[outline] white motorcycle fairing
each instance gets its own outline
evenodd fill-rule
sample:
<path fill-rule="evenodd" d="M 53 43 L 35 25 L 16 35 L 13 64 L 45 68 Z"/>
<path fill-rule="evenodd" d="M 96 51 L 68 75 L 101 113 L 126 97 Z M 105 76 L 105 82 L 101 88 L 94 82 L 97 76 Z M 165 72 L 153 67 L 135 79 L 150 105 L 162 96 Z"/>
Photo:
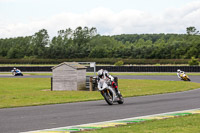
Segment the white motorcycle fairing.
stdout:
<path fill-rule="evenodd" d="M 113 95 L 113 100 L 114 102 L 118 101 L 118 99 L 116 95 L 116 93 L 111 86 L 107 85 L 112 83 L 108 83 L 111 82 L 105 79 L 100 79 L 98 83 L 98 89 L 99 91 L 103 91 L 103 90 L 107 89 L 111 91 Z"/>

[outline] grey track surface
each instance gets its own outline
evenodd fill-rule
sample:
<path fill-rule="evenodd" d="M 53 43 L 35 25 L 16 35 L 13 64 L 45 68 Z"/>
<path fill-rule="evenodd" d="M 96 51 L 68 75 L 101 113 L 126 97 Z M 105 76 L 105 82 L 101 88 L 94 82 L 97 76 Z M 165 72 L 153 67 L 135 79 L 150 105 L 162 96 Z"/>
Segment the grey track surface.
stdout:
<path fill-rule="evenodd" d="M 184 92 L 172 93 L 156 95 L 135 97 L 125 98 L 125 104 L 121 105 L 116 104 L 112 106 L 107 105 L 104 100 L 98 101 L 82 102 L 76 103 L 60 104 L 40 106 L 27 107 L 0 109 L 0 132 L 5 133 L 15 133 L 25 131 L 38 130 L 43 129 L 60 127 L 67 126 L 90 123 L 97 122 L 112 120 L 141 116 L 162 113 L 189 109 L 200 108 L 200 89 L 193 90 Z M 163 79 L 161 77 L 153 76 L 117 76 L 121 79 L 150 79 L 169 80 L 173 80 L 174 76 L 162 76 Z M 195 81 L 200 82 L 199 76 L 191 76 L 190 78 Z"/>

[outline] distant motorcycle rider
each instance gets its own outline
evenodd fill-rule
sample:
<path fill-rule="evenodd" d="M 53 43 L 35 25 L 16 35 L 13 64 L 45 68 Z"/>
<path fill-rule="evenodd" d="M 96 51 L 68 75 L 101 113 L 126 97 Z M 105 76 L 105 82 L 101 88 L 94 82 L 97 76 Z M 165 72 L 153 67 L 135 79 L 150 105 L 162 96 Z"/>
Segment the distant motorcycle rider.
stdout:
<path fill-rule="evenodd" d="M 178 78 L 182 79 L 181 76 L 181 75 L 185 74 L 185 72 L 180 70 L 179 68 L 177 71 L 177 74 Z"/>
<path fill-rule="evenodd" d="M 14 76 L 18 76 L 19 75 L 23 76 L 23 73 L 22 75 L 21 70 L 14 68 L 12 68 L 14 69 L 10 71 L 12 72 Z"/>
<path fill-rule="evenodd" d="M 109 74 L 107 70 L 100 69 L 97 73 L 98 77 L 98 81 L 101 79 L 109 79 L 111 81 L 113 88 L 115 88 L 116 93 L 119 94 L 120 94 L 120 90 L 119 92 L 118 87 L 114 80 L 114 77 L 110 75 Z"/>

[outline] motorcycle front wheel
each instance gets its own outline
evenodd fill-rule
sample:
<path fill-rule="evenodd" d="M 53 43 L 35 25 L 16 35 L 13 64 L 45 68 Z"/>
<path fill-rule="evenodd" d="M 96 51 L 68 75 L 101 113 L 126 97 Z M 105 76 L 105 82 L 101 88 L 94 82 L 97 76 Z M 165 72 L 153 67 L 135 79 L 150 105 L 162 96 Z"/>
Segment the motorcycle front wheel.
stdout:
<path fill-rule="evenodd" d="M 106 91 L 101 91 L 101 93 L 105 100 L 109 105 L 113 105 L 113 95 L 111 91 L 109 90 L 104 90 Z"/>
<path fill-rule="evenodd" d="M 15 76 L 15 72 L 12 72 L 12 75 Z"/>

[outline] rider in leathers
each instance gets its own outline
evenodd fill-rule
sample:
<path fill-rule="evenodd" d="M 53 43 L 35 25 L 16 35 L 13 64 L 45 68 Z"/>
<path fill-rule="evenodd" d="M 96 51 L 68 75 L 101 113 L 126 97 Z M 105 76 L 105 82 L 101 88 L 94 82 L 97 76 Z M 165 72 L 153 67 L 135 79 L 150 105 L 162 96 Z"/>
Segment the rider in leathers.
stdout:
<path fill-rule="evenodd" d="M 181 77 L 181 74 L 185 74 L 185 72 L 180 70 L 179 68 L 177 71 L 177 75 L 179 79 L 183 79 Z"/>
<path fill-rule="evenodd" d="M 114 82 L 114 77 L 110 75 L 109 74 L 107 70 L 100 69 L 97 73 L 98 77 L 98 80 L 99 82 L 99 78 L 104 79 L 108 78 L 109 79 L 111 80 L 113 88 L 115 88 L 116 93 L 119 94 L 120 94 L 120 90 L 119 92 L 117 84 Z"/>
<path fill-rule="evenodd" d="M 22 74 L 20 70 L 15 68 L 12 68 L 14 69 L 10 71 L 15 73 L 15 76 L 21 75 Z"/>

